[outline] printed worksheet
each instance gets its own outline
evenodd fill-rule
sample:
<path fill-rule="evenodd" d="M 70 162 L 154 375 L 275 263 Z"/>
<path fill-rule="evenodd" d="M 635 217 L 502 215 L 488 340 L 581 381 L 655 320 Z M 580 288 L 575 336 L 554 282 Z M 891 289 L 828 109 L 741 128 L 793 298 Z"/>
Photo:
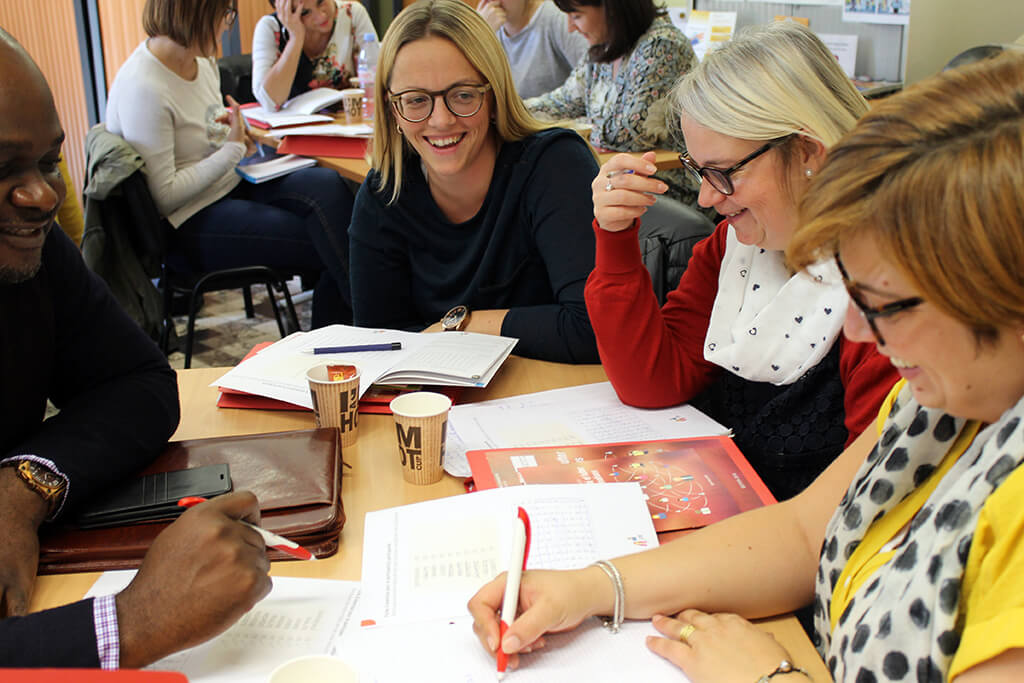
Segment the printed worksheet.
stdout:
<path fill-rule="evenodd" d="M 527 569 L 566 569 L 583 567 L 599 559 L 620 556 L 658 545 L 658 541 L 640 485 L 615 483 L 586 485 L 549 485 L 500 488 L 371 512 L 365 518 L 362 576 L 361 624 L 407 623 L 429 619 L 465 617 L 467 601 L 482 585 L 507 569 L 517 506 L 523 506 L 531 519 L 531 537 Z"/>
<path fill-rule="evenodd" d="M 314 654 L 332 654 L 348 660 L 352 658 L 352 640 L 348 634 L 354 629 L 353 618 L 357 611 L 360 591 L 358 582 L 284 577 L 274 577 L 272 592 L 222 634 L 198 646 L 181 651 L 152 664 L 148 669 L 181 671 L 194 683 L 265 683 L 268 673 L 281 664 L 296 657 Z M 103 573 L 85 597 L 91 597 L 115 593 L 124 588 L 136 574 L 133 570 Z"/>

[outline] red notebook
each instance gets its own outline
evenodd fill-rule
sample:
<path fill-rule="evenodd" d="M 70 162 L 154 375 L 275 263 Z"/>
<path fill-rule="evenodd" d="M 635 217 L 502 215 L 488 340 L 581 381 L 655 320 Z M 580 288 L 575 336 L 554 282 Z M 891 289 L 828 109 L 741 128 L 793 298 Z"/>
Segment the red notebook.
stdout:
<path fill-rule="evenodd" d="M 258 409 L 265 410 L 286 410 L 312 412 L 312 409 L 279 400 L 222 387 L 218 387 L 220 394 L 216 405 L 220 408 Z M 419 386 L 383 386 L 372 386 L 360 400 L 359 412 L 365 414 L 391 414 L 389 404 L 392 399 L 403 393 L 421 390 Z M 463 387 L 451 387 L 431 386 L 427 390 L 445 394 L 452 400 L 453 404 L 457 403 Z M 243 359 L 244 361 L 273 342 L 263 342 L 254 346 Z"/>
<path fill-rule="evenodd" d="M 588 445 L 526 447 L 467 451 L 467 455 L 476 487 L 480 489 L 526 484 L 637 482 L 643 487 L 655 529 L 659 532 L 702 527 L 740 512 L 777 502 L 729 436 L 717 436 L 653 441 Z"/>
<path fill-rule="evenodd" d="M 364 138 L 352 138 L 335 136 L 313 135 L 286 135 L 278 146 L 277 151 L 282 154 L 295 154 L 310 157 L 337 157 L 359 159 L 365 158 L 368 140 Z"/>

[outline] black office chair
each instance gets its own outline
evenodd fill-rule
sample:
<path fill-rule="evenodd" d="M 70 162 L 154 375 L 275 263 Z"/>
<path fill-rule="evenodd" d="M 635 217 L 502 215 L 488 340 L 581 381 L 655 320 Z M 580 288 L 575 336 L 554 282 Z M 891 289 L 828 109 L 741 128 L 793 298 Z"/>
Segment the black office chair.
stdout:
<path fill-rule="evenodd" d="M 175 296 L 185 296 L 188 300 L 188 318 L 185 340 L 185 369 L 190 367 L 194 343 L 195 321 L 206 292 L 242 288 L 247 318 L 254 315 L 250 286 L 260 284 L 267 288 L 268 296 L 281 337 L 300 329 L 297 315 L 284 276 L 274 269 L 261 265 L 202 272 L 176 269 L 168 263 L 172 227 L 159 213 L 152 199 L 143 173 L 140 169 L 121 182 L 117 193 L 113 193 L 102 201 L 103 221 L 107 231 L 123 229 L 123 237 L 151 277 L 157 278 L 161 304 L 158 344 L 166 354 L 171 350 L 171 340 L 175 335 L 172 309 Z M 287 318 L 283 317 L 275 293 L 275 289 L 283 295 Z M 300 273 L 284 273 L 290 277 Z"/>
<path fill-rule="evenodd" d="M 252 85 L 252 63 L 251 54 L 243 54 L 221 57 L 217 62 L 221 80 L 221 91 L 223 95 L 230 95 L 241 104 L 255 102 Z"/>
<path fill-rule="evenodd" d="M 655 294 L 660 304 L 664 304 L 668 294 L 676 288 L 692 254 L 695 244 L 714 232 L 715 226 L 709 219 L 693 207 L 668 197 L 659 196 L 642 217 L 638 237 L 644 264 L 650 274 Z"/>

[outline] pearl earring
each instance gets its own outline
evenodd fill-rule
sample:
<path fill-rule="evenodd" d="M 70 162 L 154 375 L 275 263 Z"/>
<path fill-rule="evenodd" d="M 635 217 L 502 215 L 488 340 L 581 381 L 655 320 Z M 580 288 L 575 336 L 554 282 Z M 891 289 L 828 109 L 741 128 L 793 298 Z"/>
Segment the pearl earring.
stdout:
<path fill-rule="evenodd" d="M 811 168 L 807 168 L 806 170 L 805 168 L 805 175 L 809 180 L 815 174 Z"/>

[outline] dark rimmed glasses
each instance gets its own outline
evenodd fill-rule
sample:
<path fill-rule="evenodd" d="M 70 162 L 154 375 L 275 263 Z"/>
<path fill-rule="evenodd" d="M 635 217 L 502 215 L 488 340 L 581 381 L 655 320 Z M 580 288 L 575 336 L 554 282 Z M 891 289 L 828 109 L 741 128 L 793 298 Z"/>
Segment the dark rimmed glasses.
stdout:
<path fill-rule="evenodd" d="M 483 105 L 485 95 L 493 87 L 489 84 L 476 85 L 464 84 L 455 84 L 444 90 L 438 91 L 429 91 L 421 89 L 411 89 L 395 93 L 389 93 L 389 99 L 396 111 L 402 118 L 411 123 L 417 123 L 428 119 L 434 111 L 435 99 L 441 95 L 447 109 L 454 115 L 461 118 L 468 118 L 479 112 Z"/>
<path fill-rule="evenodd" d="M 885 341 L 878 328 L 876 319 L 889 317 L 898 313 L 911 309 L 924 303 L 924 299 L 920 297 L 910 297 L 902 299 L 877 307 L 868 306 L 857 291 L 856 286 L 850 278 L 837 251 L 834 258 L 849 297 L 869 326 L 879 346 L 885 346 Z"/>
<path fill-rule="evenodd" d="M 229 28 L 233 26 L 237 18 L 238 14 L 238 7 L 236 3 L 228 8 L 225 14 L 225 20 L 226 24 Z"/>
<path fill-rule="evenodd" d="M 701 167 L 696 164 L 687 152 L 679 154 L 679 159 L 683 166 L 693 177 L 699 185 L 705 178 L 715 190 L 726 196 L 730 196 L 736 191 L 730 176 L 735 172 L 764 153 L 788 140 L 792 136 L 788 135 L 768 142 L 727 169 L 723 169 L 707 166 Z"/>

